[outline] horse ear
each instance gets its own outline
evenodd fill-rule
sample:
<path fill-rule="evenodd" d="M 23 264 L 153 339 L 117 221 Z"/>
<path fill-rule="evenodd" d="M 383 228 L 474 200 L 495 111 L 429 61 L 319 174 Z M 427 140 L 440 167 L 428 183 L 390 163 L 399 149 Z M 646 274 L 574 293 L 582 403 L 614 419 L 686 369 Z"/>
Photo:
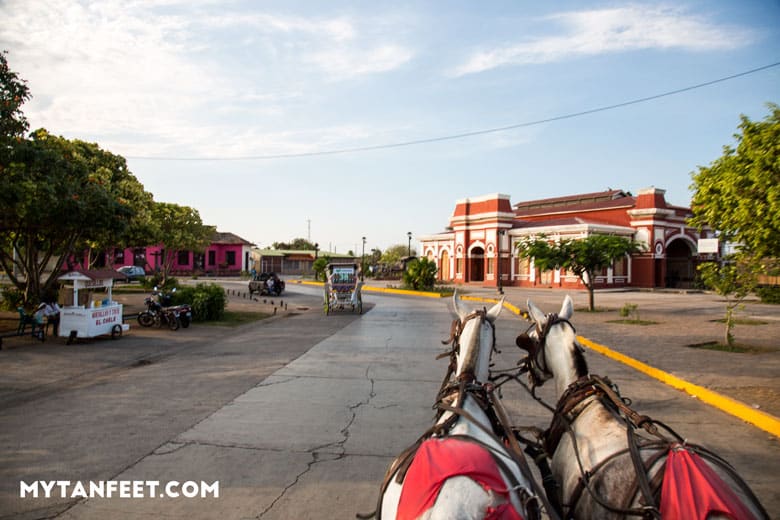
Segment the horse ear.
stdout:
<path fill-rule="evenodd" d="M 537 323 L 544 323 L 546 317 L 544 313 L 529 300 L 527 302 L 529 313 L 533 321 Z"/>
<path fill-rule="evenodd" d="M 559 313 L 559 317 L 566 320 L 570 319 L 573 314 L 573 302 L 570 296 L 567 294 L 563 301 L 561 309 Z"/>
<path fill-rule="evenodd" d="M 453 305 L 456 313 L 461 320 L 468 315 L 468 311 L 462 308 L 460 304 L 460 298 L 456 290 L 453 295 Z"/>
<path fill-rule="evenodd" d="M 498 317 L 503 307 L 503 304 L 506 297 L 502 297 L 500 301 L 498 302 L 488 310 L 486 316 L 489 322 L 493 323 Z"/>

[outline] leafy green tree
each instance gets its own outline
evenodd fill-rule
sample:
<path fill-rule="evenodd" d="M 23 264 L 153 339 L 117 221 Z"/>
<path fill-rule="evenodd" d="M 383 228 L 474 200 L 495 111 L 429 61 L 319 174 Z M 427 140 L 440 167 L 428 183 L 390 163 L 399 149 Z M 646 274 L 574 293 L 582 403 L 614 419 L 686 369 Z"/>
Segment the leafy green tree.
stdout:
<path fill-rule="evenodd" d="M 400 262 L 401 259 L 408 256 L 408 245 L 404 244 L 396 244 L 398 245 L 393 245 L 387 248 L 381 256 L 381 263 L 391 265 Z M 412 249 L 412 256 L 416 255 L 415 249 Z"/>
<path fill-rule="evenodd" d="M 691 188 L 694 192 L 691 207 L 694 216 L 689 223 L 701 229 L 707 225 L 716 230 L 722 240 L 735 242 L 739 245 L 741 252 L 749 256 L 756 263 L 768 258 L 780 258 L 780 105 L 769 103 L 770 113 L 763 121 L 755 122 L 743 115 L 739 127 L 740 133 L 734 135 L 737 142 L 736 148 L 724 145 L 723 155 L 706 167 L 701 167 L 694 173 Z"/>
<path fill-rule="evenodd" d="M 315 274 L 315 280 L 326 282 L 326 272 L 327 264 L 330 263 L 331 259 L 328 255 L 319 257 L 312 263 L 312 268 Z"/>
<path fill-rule="evenodd" d="M 15 139 L 21 139 L 30 127 L 20 107 L 32 97 L 24 79 L 20 79 L 18 75 L 9 68 L 6 56 L 7 52 L 3 50 L 0 54 L 0 154 Z M 2 158 L 0 155 L 0 163 Z"/>
<path fill-rule="evenodd" d="M 591 311 L 595 310 L 594 293 L 594 285 L 596 273 L 604 268 L 611 266 L 616 260 L 628 255 L 642 251 L 642 245 L 624 237 L 612 235 L 590 235 L 582 239 L 563 239 L 557 242 L 553 242 L 543 235 L 518 242 L 517 251 L 519 256 L 525 258 L 533 258 L 536 266 L 544 271 L 555 269 L 565 269 L 575 273 L 585 286 L 589 294 L 589 307 Z"/>
<path fill-rule="evenodd" d="M 187 206 L 183 206 L 171 203 L 157 202 L 153 204 L 151 213 L 156 239 L 154 243 L 158 243 L 164 246 L 165 253 L 162 257 L 161 275 L 163 284 L 170 274 L 177 252 L 184 251 L 203 252 L 210 243 L 216 230 L 213 226 L 204 225 L 197 210 Z"/>
<path fill-rule="evenodd" d="M 278 250 L 305 250 L 312 251 L 316 249 L 316 244 L 309 241 L 309 240 L 302 238 L 296 238 L 289 242 L 275 242 L 272 244 L 272 248 Z"/>
<path fill-rule="evenodd" d="M 123 159 L 100 149 L 97 145 L 50 135 L 46 130 L 37 130 L 30 139 L 17 140 L 4 154 L 0 163 L 0 264 L 12 283 L 24 294 L 25 302 L 34 302 L 43 294 L 52 291 L 65 261 L 94 237 L 118 236 L 125 232 L 134 218 L 136 201 L 131 192 L 141 196 L 144 192 L 133 176 L 128 173 Z"/>
<path fill-rule="evenodd" d="M 404 285 L 414 290 L 429 290 L 433 289 L 436 278 L 437 268 L 436 263 L 426 258 L 420 258 L 409 261 L 407 268 L 403 275 Z"/>
<path fill-rule="evenodd" d="M 701 263 L 698 267 L 702 282 L 709 288 L 713 290 L 726 299 L 725 320 L 725 344 L 730 347 L 734 347 L 734 337 L 732 332 L 735 324 L 734 313 L 744 299 L 755 289 L 757 277 L 756 264 L 749 256 L 737 254 L 720 263 L 716 262 Z"/>

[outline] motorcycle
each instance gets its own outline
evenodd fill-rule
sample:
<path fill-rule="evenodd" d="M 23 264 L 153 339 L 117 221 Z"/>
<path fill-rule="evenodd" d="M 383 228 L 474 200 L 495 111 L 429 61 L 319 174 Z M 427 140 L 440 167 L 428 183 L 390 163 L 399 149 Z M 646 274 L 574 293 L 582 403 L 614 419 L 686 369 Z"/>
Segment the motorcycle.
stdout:
<path fill-rule="evenodd" d="M 185 311 L 185 316 L 186 326 L 182 320 L 180 306 L 175 307 L 165 306 L 166 302 L 170 303 L 171 295 L 166 295 L 158 291 L 157 287 L 155 287 L 151 296 L 145 298 L 144 302 L 148 309 L 138 314 L 137 320 L 140 325 L 146 327 L 150 327 L 154 325 L 160 327 L 164 324 L 168 326 L 171 330 L 177 330 L 181 326 L 189 327 L 191 319 L 191 311 L 187 304 L 188 313 Z"/>
<path fill-rule="evenodd" d="M 174 287 L 170 293 L 159 293 L 159 301 L 164 308 L 173 310 L 178 313 L 180 323 L 182 328 L 188 328 L 192 321 L 192 310 L 190 304 L 180 304 L 175 306 L 171 306 L 171 302 L 173 295 L 177 289 Z"/>

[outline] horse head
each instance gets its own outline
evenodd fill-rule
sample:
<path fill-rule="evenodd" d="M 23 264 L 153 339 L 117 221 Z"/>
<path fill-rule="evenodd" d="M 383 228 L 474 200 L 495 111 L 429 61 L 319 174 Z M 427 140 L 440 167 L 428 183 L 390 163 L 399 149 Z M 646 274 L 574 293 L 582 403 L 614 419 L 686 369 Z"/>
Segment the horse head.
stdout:
<path fill-rule="evenodd" d="M 457 355 L 457 367 L 455 373 L 456 377 L 461 378 L 467 377 L 479 382 L 487 382 L 489 375 L 489 366 L 491 354 L 495 347 L 495 334 L 494 323 L 503 308 L 504 297 L 489 309 L 484 308 L 472 311 L 462 305 L 460 298 L 456 292 L 453 296 L 453 304 L 457 317 L 453 324 L 452 338 Z"/>
<path fill-rule="evenodd" d="M 533 323 L 528 330 L 516 338 L 517 346 L 528 352 L 527 365 L 531 381 L 534 386 L 542 386 L 548 379 L 555 378 L 559 397 L 571 381 L 588 374 L 588 368 L 580 347 L 577 343 L 575 329 L 569 321 L 573 314 L 573 300 L 566 294 L 560 310 L 557 314 L 544 314 L 531 300 L 527 301 L 529 317 Z"/>

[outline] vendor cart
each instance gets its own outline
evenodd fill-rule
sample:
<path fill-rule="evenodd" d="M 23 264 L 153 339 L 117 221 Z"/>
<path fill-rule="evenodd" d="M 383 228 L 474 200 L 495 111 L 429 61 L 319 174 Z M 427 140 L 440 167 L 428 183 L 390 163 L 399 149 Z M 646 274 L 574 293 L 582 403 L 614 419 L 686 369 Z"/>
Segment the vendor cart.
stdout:
<path fill-rule="evenodd" d="M 129 329 L 129 325 L 123 322 L 123 305 L 112 300 L 112 292 L 113 280 L 121 276 L 112 271 L 92 271 L 83 270 L 68 272 L 57 279 L 62 284 L 61 297 L 65 304 L 60 310 L 59 337 L 68 337 L 68 344 L 78 338 L 89 338 L 108 334 L 113 339 L 117 339 Z"/>
<path fill-rule="evenodd" d="M 328 263 L 326 270 L 327 280 L 324 286 L 324 305 L 326 314 L 329 314 L 335 310 L 340 310 L 349 309 L 353 312 L 357 312 L 362 315 L 362 299 L 361 290 L 363 282 L 359 280 L 358 265 L 353 263 L 347 264 Z"/>

